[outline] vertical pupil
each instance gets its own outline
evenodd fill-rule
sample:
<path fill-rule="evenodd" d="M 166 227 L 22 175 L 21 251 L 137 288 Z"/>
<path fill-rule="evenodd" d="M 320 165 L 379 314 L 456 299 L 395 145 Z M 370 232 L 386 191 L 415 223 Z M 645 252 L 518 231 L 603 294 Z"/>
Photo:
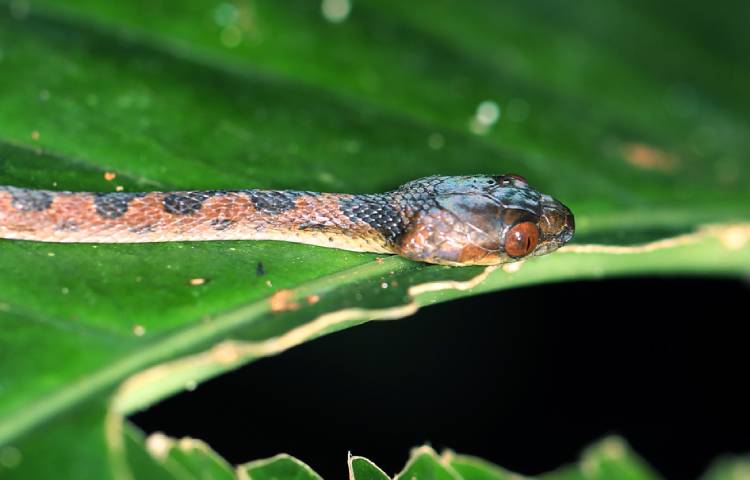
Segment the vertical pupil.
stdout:
<path fill-rule="evenodd" d="M 513 257 L 520 257 L 528 255 L 532 253 L 536 247 L 539 234 L 537 228 L 532 222 L 527 221 L 516 225 L 511 229 L 510 234 L 506 241 L 506 250 L 509 255 Z"/>

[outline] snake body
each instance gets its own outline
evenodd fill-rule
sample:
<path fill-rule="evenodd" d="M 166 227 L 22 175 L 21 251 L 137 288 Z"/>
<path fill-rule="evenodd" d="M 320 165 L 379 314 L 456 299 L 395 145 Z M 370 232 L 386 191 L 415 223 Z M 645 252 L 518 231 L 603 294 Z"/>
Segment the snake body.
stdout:
<path fill-rule="evenodd" d="M 574 230 L 572 213 L 564 205 L 530 187 L 524 179 L 515 175 L 477 176 L 433 176 L 411 181 L 390 192 L 359 195 L 259 189 L 131 193 L 120 192 L 100 193 L 39 190 L 0 186 L 0 238 L 55 242 L 124 243 L 223 240 L 281 240 L 356 251 L 399 254 L 413 260 L 450 265 L 499 264 L 553 251 L 570 239 Z"/>

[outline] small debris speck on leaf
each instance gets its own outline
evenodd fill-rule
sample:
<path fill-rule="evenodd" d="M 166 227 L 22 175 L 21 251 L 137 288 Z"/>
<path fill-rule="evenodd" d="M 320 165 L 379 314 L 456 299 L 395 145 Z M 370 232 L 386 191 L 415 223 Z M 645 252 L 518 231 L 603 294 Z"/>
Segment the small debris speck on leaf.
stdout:
<path fill-rule="evenodd" d="M 307 303 L 311 305 L 318 303 L 320 299 L 319 295 L 313 294 L 306 296 Z"/>
<path fill-rule="evenodd" d="M 282 289 L 275 292 L 269 299 L 270 308 L 272 312 L 276 312 L 291 311 L 299 309 L 299 304 L 293 301 L 294 291 L 287 289 Z"/>

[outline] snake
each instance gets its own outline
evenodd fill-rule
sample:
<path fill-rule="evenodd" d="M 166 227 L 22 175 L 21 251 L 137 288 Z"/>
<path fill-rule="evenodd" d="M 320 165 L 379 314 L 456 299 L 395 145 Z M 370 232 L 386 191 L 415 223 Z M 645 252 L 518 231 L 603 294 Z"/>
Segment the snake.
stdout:
<path fill-rule="evenodd" d="M 32 241 L 78 243 L 128 243 L 225 240 L 270 240 L 294 242 L 354 251 L 399 255 L 414 261 L 453 266 L 503 264 L 550 253 L 569 241 L 576 230 L 571 210 L 554 198 L 535 189 L 519 174 L 500 175 L 431 176 L 411 181 L 385 193 L 365 194 L 322 193 L 305 191 L 252 189 L 154 192 L 72 192 L 0 186 L 0 238 Z"/>

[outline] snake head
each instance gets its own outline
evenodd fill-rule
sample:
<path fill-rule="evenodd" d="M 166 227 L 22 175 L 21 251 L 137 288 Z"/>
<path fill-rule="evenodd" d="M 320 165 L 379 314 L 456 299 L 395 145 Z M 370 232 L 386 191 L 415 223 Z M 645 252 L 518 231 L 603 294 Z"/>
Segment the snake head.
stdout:
<path fill-rule="evenodd" d="M 447 265 L 489 265 L 507 263 L 552 252 L 569 241 L 574 233 L 574 217 L 570 210 L 559 201 L 530 187 L 527 181 L 518 175 L 508 174 L 497 176 L 430 177 L 407 183 L 396 192 L 400 203 L 408 213 L 407 229 L 397 242 L 396 246 L 402 256 L 416 260 Z"/>

